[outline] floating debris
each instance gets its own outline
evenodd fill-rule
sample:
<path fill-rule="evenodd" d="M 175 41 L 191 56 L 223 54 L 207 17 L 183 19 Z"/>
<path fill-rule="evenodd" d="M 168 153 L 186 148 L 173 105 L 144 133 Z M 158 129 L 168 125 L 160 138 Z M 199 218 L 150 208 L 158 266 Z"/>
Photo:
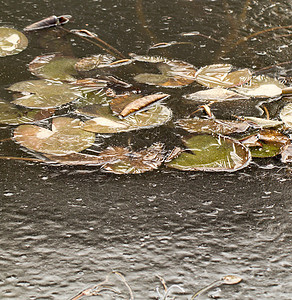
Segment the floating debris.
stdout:
<path fill-rule="evenodd" d="M 56 17 L 58 16 L 53 15 L 53 16 L 48 17 L 32 24 L 24 28 L 24 31 L 30 31 L 43 29 L 47 28 L 52 27 L 63 25 L 69 22 L 69 20 L 73 17 L 70 15 L 63 15 Z"/>

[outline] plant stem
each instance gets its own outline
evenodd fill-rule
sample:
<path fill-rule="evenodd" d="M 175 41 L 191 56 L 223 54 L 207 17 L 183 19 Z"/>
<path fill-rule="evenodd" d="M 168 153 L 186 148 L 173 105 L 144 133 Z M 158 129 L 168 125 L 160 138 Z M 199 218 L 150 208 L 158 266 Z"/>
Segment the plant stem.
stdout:
<path fill-rule="evenodd" d="M 17 160 L 24 161 L 39 162 L 44 162 L 44 160 L 40 159 L 31 158 L 21 157 L 16 157 L 4 156 L 0 156 L 0 159 L 7 160 Z"/>
<path fill-rule="evenodd" d="M 218 280 L 214 282 L 200 290 L 193 295 L 190 299 L 191 300 L 192 300 L 199 296 L 205 292 L 221 283 L 221 280 Z"/>
<path fill-rule="evenodd" d="M 78 36 L 83 39 L 97 46 L 111 55 L 117 58 L 122 59 L 126 58 L 122 53 L 112 46 L 106 42 L 96 36 L 92 36 L 89 38 L 82 36 L 78 34 L 63 27 L 60 27 L 60 28 L 68 33 Z M 91 40 L 92 39 L 94 39 L 104 45 L 104 46 L 101 45 Z M 109 48 L 106 48 L 107 46 Z M 105 45 L 106 47 L 104 47 Z M 109 50 L 110 49 L 112 50 Z"/>

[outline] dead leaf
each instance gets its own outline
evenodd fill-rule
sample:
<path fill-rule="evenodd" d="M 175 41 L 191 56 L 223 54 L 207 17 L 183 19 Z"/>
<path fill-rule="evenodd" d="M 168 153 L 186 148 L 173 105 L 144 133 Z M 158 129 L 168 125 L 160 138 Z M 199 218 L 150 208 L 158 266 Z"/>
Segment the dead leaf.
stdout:
<path fill-rule="evenodd" d="M 120 113 L 120 116 L 125 117 L 132 113 L 136 111 L 138 111 L 159 100 L 164 99 L 165 99 L 171 95 L 167 94 L 157 93 L 158 94 L 154 94 L 142 97 L 142 98 L 137 99 L 130 103 L 126 105 Z"/>
<path fill-rule="evenodd" d="M 161 165 L 164 159 L 164 145 L 161 143 L 157 143 L 143 150 L 136 152 L 131 152 L 128 148 L 116 147 L 110 147 L 104 151 L 100 153 L 100 156 L 104 157 L 105 160 L 109 160 L 109 162 L 104 164 L 101 168 L 106 171 L 117 174 L 139 174 L 156 169 Z"/>

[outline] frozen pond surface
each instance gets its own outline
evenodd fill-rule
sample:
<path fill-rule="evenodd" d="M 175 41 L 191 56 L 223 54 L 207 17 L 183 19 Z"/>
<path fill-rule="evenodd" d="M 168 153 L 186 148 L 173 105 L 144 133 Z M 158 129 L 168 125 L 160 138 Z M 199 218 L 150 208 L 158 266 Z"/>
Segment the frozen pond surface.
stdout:
<path fill-rule="evenodd" d="M 247 168 L 234 173 L 207 173 L 181 172 L 165 168 L 141 175 L 123 176 L 107 174 L 91 168 L 56 167 L 18 161 L 0 161 L 1 186 L 0 293 L 0 299 L 69 299 L 82 290 L 102 281 L 111 270 L 122 272 L 132 289 L 136 299 L 157 299 L 156 287 L 162 286 L 156 275 L 163 277 L 168 285 L 178 284 L 186 291 L 176 299 L 189 299 L 194 292 L 227 274 L 236 274 L 244 278 L 240 284 L 233 286 L 222 286 L 199 298 L 208 300 L 212 295 L 225 299 L 291 299 L 292 292 L 291 187 L 291 168 L 280 163 L 278 159 L 256 160 Z M 221 63 L 227 61 L 238 67 L 260 68 L 289 60 L 291 56 L 290 38 L 280 40 L 274 31 L 268 36 L 258 36 L 248 43 L 227 52 L 228 46 L 237 35 L 244 36 L 271 27 L 290 25 L 291 5 L 289 1 L 277 2 L 264 0 L 258 5 L 252 0 L 246 11 L 235 1 L 195 1 L 133 1 L 91 0 L 80 4 L 80 1 L 25 1 L 20 6 L 19 1 L 11 1 L 1 7 L 0 20 L 2 25 L 12 25 L 17 29 L 21 29 L 31 23 L 49 15 L 71 14 L 74 18 L 67 28 L 88 28 L 125 53 L 145 53 L 151 43 L 177 40 L 195 42 L 195 46 L 183 45 L 173 46 L 168 50 L 174 58 L 186 61 L 199 67 L 212 63 Z M 58 40 L 53 44 L 44 39 L 37 40 L 38 33 L 30 35 L 31 44 L 27 50 L 17 56 L 0 59 L 1 98 L 9 97 L 4 88 L 18 81 L 32 79 L 32 75 L 26 70 L 26 66 L 35 56 L 52 52 L 62 45 Z M 74 46 L 63 45 L 62 52 L 79 56 L 93 53 L 97 49 L 77 39 L 69 42 Z M 10 142 L 0 144 L 2 151 L 6 155 L 20 156 L 22 152 L 18 146 Z M 179 33 L 197 31 L 222 41 L 222 47 L 212 40 L 194 36 L 183 39 Z M 167 135 L 167 128 L 156 128 L 145 134 L 172 141 L 173 137 Z M 277 76 L 291 76 L 291 64 L 275 70 Z M 237 27 L 234 16 L 242 16 L 244 26 Z M 4 138 L 10 128 L 0 128 L 0 139 Z M 172 105 L 180 114 L 183 107 L 173 101 Z M 118 74 L 126 81 L 131 74 Z M 173 90 L 174 94 L 180 97 L 181 91 Z M 144 133 L 138 133 L 138 138 L 142 140 Z"/>

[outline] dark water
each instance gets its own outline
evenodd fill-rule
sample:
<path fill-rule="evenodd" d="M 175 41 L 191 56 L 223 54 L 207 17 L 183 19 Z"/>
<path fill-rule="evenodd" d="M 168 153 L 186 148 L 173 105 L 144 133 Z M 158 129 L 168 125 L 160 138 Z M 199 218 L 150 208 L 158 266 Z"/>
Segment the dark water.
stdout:
<path fill-rule="evenodd" d="M 237 274 L 244 279 L 239 285 L 214 288 L 209 296 L 219 296 L 223 299 L 292 299 L 291 166 L 284 166 L 276 158 L 263 161 L 257 160 L 248 168 L 232 174 L 186 173 L 164 168 L 157 171 L 135 176 L 119 176 L 102 173 L 93 169 L 54 167 L 18 161 L 0 161 L 1 183 L 0 299 L 69 299 L 80 291 L 101 281 L 112 269 L 123 273 L 137 299 L 157 299 L 156 287 L 161 285 L 156 275 L 163 277 L 169 286 L 177 283 L 186 291 L 176 299 L 189 299 L 194 292 L 227 274 Z M 66 28 L 88 28 L 125 53 L 132 52 L 144 54 L 151 43 L 170 41 L 192 41 L 194 45 L 178 45 L 167 49 L 164 55 L 189 62 L 199 67 L 212 63 L 229 62 L 236 66 L 257 69 L 292 59 L 290 37 L 278 37 L 289 34 L 289 30 L 276 31 L 261 35 L 232 48 L 235 38 L 273 27 L 290 25 L 292 5 L 290 1 L 250 1 L 245 13 L 244 7 L 245 1 L 128 1 L 101 0 L 97 1 L 12 1 L 2 3 L 0 21 L 2 25 L 13 25 L 18 30 L 37 20 L 50 15 L 70 14 L 75 18 Z M 16 82 L 35 78 L 26 70 L 26 65 L 37 55 L 58 51 L 79 57 L 96 52 L 96 48 L 72 37 L 57 38 L 55 31 L 29 34 L 30 47 L 18 56 L 0 58 L 1 98 L 12 97 L 3 89 Z M 173 141 L 166 127 L 137 134 L 137 143 L 147 136 Z M 2 155 L 20 156 L 24 153 L 13 142 L 0 143 Z M 271 69 L 278 76 L 291 76 L 291 64 Z M 221 43 L 199 36 L 183 37 L 179 33 L 197 31 L 217 39 Z M 177 115 L 188 109 L 173 99 L 170 104 Z M 195 87 L 188 87 L 183 91 L 171 91 L 174 99 L 184 93 L 192 92 Z M 0 138 L 6 138 L 12 128 L 0 128 Z M 126 81 L 132 76 L 122 69 L 118 75 Z M 209 299 L 207 294 L 200 299 Z"/>

